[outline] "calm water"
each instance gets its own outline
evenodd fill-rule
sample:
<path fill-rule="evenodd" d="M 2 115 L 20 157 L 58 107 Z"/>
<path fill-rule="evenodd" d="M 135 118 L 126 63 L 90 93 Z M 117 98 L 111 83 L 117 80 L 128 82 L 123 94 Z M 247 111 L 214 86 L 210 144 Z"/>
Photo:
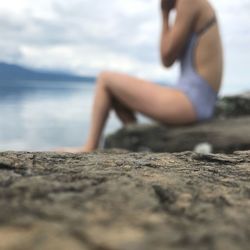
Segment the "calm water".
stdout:
<path fill-rule="evenodd" d="M 88 131 L 94 92 L 94 83 L 65 83 L 35 82 L 29 83 L 25 82 L 23 83 L 10 83 L 6 84 L 0 83 L 0 150 L 29 150 L 33 151 L 48 150 L 55 147 L 68 146 L 75 146 L 82 145 L 86 139 Z M 118 129 L 121 125 L 112 112 L 106 127 L 105 134 Z"/>
<path fill-rule="evenodd" d="M 64 83 L 58 82 L 21 82 L 16 83 L 0 83 L 0 151 L 11 150 L 24 150 L 33 151 L 50 150 L 54 148 L 68 146 L 80 146 L 86 141 L 88 130 L 90 125 L 90 121 L 95 85 L 94 83 L 82 83 L 68 82 Z M 120 128 L 122 125 L 113 112 L 111 112 L 106 128 L 104 132 L 104 136 Z M 150 121 L 146 118 L 139 115 L 139 121 L 144 123 Z"/>

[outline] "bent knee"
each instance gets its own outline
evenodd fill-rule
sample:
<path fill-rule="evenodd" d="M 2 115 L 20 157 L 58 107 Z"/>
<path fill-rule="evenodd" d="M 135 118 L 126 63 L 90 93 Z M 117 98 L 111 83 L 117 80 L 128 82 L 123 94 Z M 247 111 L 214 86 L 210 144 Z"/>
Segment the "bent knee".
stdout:
<path fill-rule="evenodd" d="M 114 73 L 110 71 L 102 71 L 98 76 L 98 82 L 102 83 L 106 83 L 110 81 L 112 78 L 112 76 Z"/>

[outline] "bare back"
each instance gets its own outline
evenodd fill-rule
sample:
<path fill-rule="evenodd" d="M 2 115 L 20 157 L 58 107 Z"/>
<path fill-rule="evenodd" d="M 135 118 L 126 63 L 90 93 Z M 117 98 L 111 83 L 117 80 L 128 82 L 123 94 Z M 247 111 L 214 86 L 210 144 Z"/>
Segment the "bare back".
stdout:
<path fill-rule="evenodd" d="M 215 11 L 211 5 L 207 0 L 172 0 L 171 2 L 175 1 L 176 17 L 175 24 L 171 27 L 169 24 L 169 15 L 170 9 L 165 8 L 165 3 L 171 0 L 160 0 L 162 4 L 163 24 L 161 43 L 161 57 L 164 66 L 169 67 L 177 60 L 178 60 L 190 39 L 190 38 L 194 33 L 198 34 L 210 21 L 216 17 Z M 223 52 L 219 28 L 217 21 L 198 37 L 197 45 L 195 49 L 195 68 L 198 74 L 206 80 L 217 93 L 221 86 L 223 71 Z"/>
<path fill-rule="evenodd" d="M 195 53 L 195 66 L 198 73 L 204 78 L 205 78 L 215 91 L 219 91 L 221 85 L 223 74 L 223 52 L 220 34 L 219 29 L 218 22 L 217 22 L 203 33 L 199 38 Z M 197 18 L 194 24 L 194 32 L 200 31 L 207 23 L 212 18 L 216 16 L 215 12 L 209 2 L 205 0 L 194 0 L 197 4 Z"/>

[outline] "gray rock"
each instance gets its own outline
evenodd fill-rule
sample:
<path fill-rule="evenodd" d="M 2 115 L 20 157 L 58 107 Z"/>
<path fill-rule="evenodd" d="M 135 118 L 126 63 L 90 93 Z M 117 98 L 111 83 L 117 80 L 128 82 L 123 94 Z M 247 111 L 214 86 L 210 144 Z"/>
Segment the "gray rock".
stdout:
<path fill-rule="evenodd" d="M 106 138 L 104 145 L 105 148 L 119 148 L 139 152 L 149 151 L 154 152 L 174 152 L 191 151 L 202 150 L 199 145 L 210 144 L 210 149 L 205 149 L 209 152 L 220 153 L 231 153 L 236 150 L 246 150 L 250 149 L 250 93 L 246 93 L 238 96 L 226 97 L 219 100 L 217 105 L 215 118 L 210 121 L 188 126 L 166 126 L 159 124 L 141 124 L 133 125 L 121 129 Z"/>
<path fill-rule="evenodd" d="M 219 117 L 224 117 L 226 118 L 231 117 L 235 117 L 250 116 L 250 92 L 247 92 L 242 94 L 233 96 L 224 97 L 219 100 L 218 99 L 216 110 L 216 116 Z"/>
<path fill-rule="evenodd" d="M 9 250 L 74 249 L 99 250 L 146 250 L 187 249 L 242 250 L 249 249 L 250 239 L 250 151 L 236 152 L 231 155 L 198 154 L 189 152 L 172 154 L 132 153 L 116 150 L 113 154 L 111 150 L 89 154 L 81 154 L 75 155 L 69 154 L 10 152 L 0 153 L 0 249 Z"/>
<path fill-rule="evenodd" d="M 122 128 L 115 133 L 107 137 L 105 143 L 105 148 L 118 148 L 130 150 L 136 152 L 140 152 L 142 148 L 152 152 L 173 152 L 192 151 L 200 144 L 209 144 L 214 153 L 231 153 L 236 150 L 243 150 L 250 149 L 250 116 L 248 117 L 238 118 L 216 119 L 212 121 L 189 126 L 169 127 L 159 124 L 135 125 L 131 126 L 129 130 L 126 128 Z"/>

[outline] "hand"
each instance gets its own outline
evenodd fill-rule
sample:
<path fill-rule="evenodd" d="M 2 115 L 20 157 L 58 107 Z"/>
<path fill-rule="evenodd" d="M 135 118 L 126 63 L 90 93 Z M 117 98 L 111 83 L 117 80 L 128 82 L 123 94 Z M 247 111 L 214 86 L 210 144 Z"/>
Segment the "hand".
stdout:
<path fill-rule="evenodd" d="M 164 11 L 168 12 L 175 7 L 176 1 L 177 0 L 161 0 L 161 9 Z"/>

